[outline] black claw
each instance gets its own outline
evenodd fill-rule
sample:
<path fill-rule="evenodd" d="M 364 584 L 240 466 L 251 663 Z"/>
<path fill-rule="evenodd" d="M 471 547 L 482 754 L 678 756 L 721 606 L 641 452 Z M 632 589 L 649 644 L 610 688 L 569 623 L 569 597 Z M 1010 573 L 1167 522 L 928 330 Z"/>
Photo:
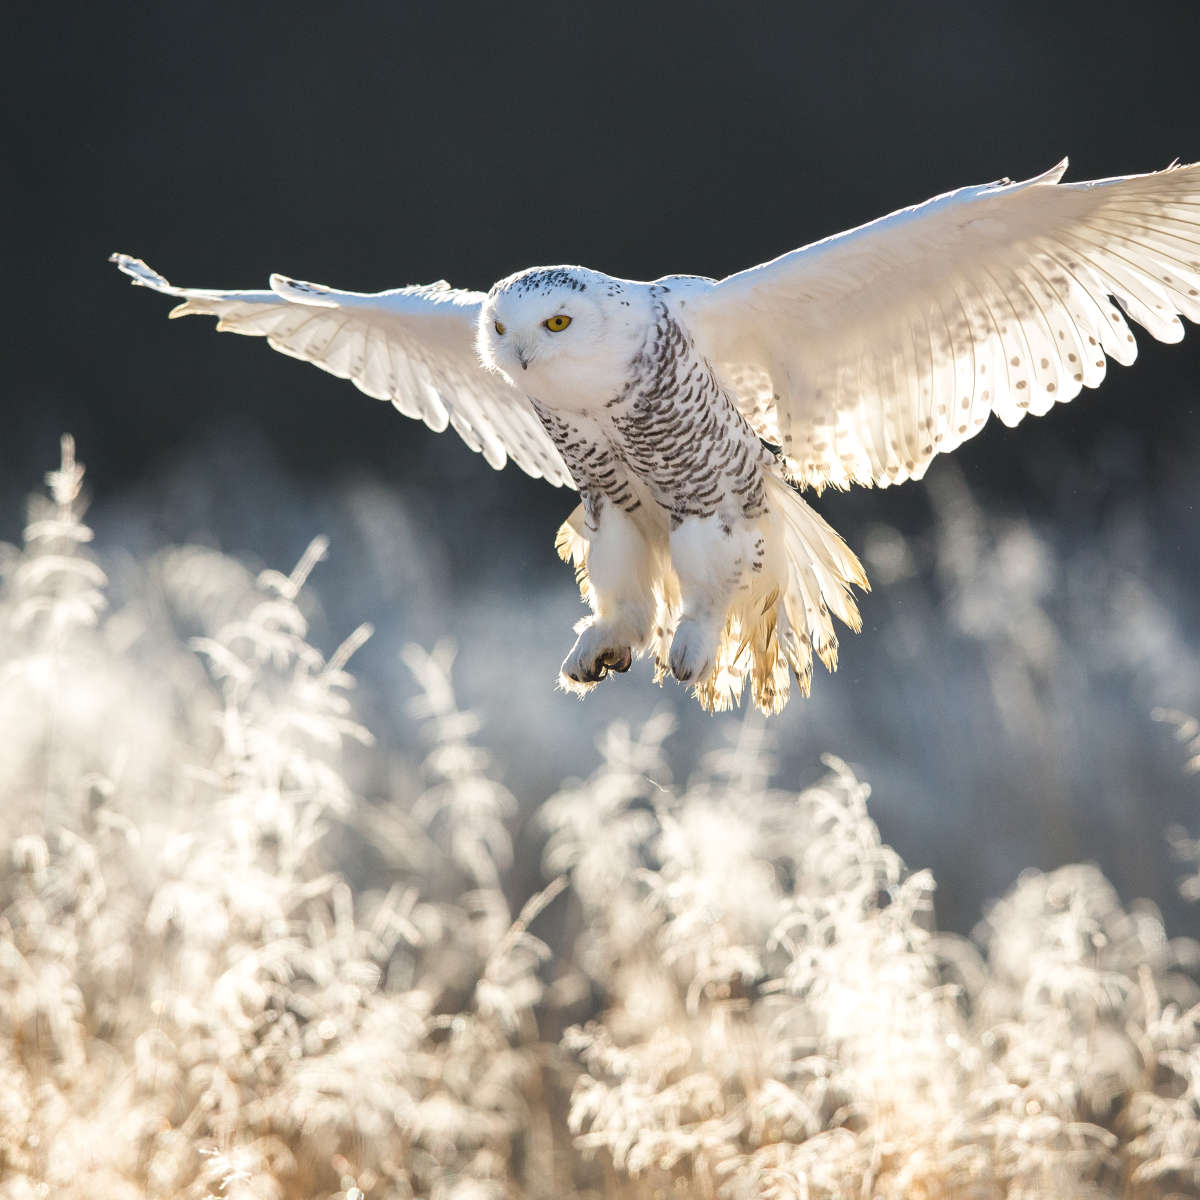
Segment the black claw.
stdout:
<path fill-rule="evenodd" d="M 671 673 L 680 683 L 687 683 L 692 679 L 694 672 L 687 669 L 681 664 L 670 662 L 670 669 Z"/>
<path fill-rule="evenodd" d="M 611 672 L 624 673 L 630 669 L 632 662 L 632 650 L 627 646 L 619 649 L 606 651 L 589 667 L 580 664 L 574 671 L 562 673 L 574 682 L 588 684 L 600 682 Z"/>
<path fill-rule="evenodd" d="M 629 670 L 632 662 L 632 653 L 630 647 L 624 647 L 618 650 L 607 652 L 601 660 L 601 664 L 609 670 L 623 673 Z"/>

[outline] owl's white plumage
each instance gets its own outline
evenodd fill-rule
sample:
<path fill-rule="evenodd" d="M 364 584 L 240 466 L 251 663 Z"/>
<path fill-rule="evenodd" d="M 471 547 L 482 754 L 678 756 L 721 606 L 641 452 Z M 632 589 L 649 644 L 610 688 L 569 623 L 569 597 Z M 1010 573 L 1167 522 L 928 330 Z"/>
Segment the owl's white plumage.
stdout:
<path fill-rule="evenodd" d="M 568 405 L 580 410 L 600 406 L 618 390 L 628 373 L 628 363 L 639 347 L 648 314 L 636 295 L 627 292 L 625 302 L 611 293 L 615 282 L 602 274 L 579 267 L 559 266 L 521 272 L 497 283 L 485 298 L 480 315 L 477 348 L 483 365 L 500 374 L 518 391 L 563 398 L 555 407 Z M 547 329 L 545 323 L 558 315 L 571 317 L 571 326 L 557 333 Z"/>
<path fill-rule="evenodd" d="M 860 565 L 841 541 L 789 486 L 885 485 L 923 476 L 931 459 L 976 434 L 992 412 L 1010 426 L 1102 382 L 1108 357 L 1129 364 L 1137 353 L 1127 316 L 1163 342 L 1182 338 L 1181 316 L 1200 321 L 1200 166 L 1070 185 L 1060 184 L 1065 162 L 1033 180 L 960 189 L 717 282 L 687 275 L 641 284 L 577 267 L 534 268 L 502 280 L 485 295 L 438 284 L 373 294 L 349 293 L 273 275 L 270 291 L 222 292 L 174 288 L 138 259 L 113 257 L 136 282 L 184 300 L 171 314 L 212 313 L 221 329 L 263 336 L 277 349 L 320 366 L 439 430 L 450 425 L 495 468 L 511 459 L 530 474 L 579 488 L 583 503 L 559 532 L 559 552 L 574 562 L 593 612 L 563 668 L 566 685 L 582 690 L 644 651 L 694 689 L 707 708 L 728 706 L 749 678 L 757 705 L 772 712 L 786 702 L 789 671 L 807 689 L 813 651 L 832 668 L 837 660 L 831 613 L 857 628 L 851 585 L 866 586 Z"/>

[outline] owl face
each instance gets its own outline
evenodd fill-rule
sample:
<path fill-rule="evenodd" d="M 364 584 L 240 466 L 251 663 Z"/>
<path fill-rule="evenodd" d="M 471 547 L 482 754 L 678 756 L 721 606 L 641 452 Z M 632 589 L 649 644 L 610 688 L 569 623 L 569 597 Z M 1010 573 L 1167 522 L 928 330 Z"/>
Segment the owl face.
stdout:
<path fill-rule="evenodd" d="M 552 407 L 587 409 L 610 398 L 626 375 L 631 353 L 625 329 L 631 309 L 619 299 L 620 282 L 580 267 L 552 267 L 524 271 L 494 285 L 481 312 L 477 346 L 483 364 L 503 375 L 518 389 Z"/>

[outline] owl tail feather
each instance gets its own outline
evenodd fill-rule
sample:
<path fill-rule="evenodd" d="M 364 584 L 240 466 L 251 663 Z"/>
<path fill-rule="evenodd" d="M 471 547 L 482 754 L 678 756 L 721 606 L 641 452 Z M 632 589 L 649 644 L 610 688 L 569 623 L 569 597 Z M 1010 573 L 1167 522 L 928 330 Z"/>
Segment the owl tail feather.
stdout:
<path fill-rule="evenodd" d="M 763 570 L 736 597 L 729 610 L 714 670 L 693 689 L 697 699 L 707 711 L 723 711 L 738 706 L 748 679 L 756 708 L 769 715 L 781 711 L 788 701 L 793 674 L 803 696 L 810 693 L 814 653 L 830 672 L 837 668 L 838 642 L 832 619 L 836 617 L 856 633 L 862 622 L 850 588 L 870 589 L 861 563 L 841 538 L 781 477 L 766 475 L 768 512 L 760 519 L 768 550 Z M 669 673 L 669 650 L 681 608 L 678 582 L 664 554 L 659 578 L 654 581 L 655 633 L 650 646 L 656 661 L 655 679 L 661 683 Z M 587 568 L 588 546 L 580 508 L 559 529 L 555 547 L 562 559 L 574 566 L 583 601 L 590 602 L 591 588 Z"/>
<path fill-rule="evenodd" d="M 756 708 L 769 715 L 786 706 L 793 674 L 802 695 L 810 694 L 814 653 L 829 671 L 837 670 L 838 642 L 833 623 L 834 616 L 854 632 L 861 630 L 861 619 L 851 588 L 870 589 L 861 563 L 841 538 L 783 479 L 769 473 L 766 477 L 769 514 L 765 517 L 768 555 L 763 575 L 767 577 L 747 598 L 733 603 L 715 672 L 697 691 L 698 700 L 711 711 L 731 707 L 739 698 L 748 675 Z"/>

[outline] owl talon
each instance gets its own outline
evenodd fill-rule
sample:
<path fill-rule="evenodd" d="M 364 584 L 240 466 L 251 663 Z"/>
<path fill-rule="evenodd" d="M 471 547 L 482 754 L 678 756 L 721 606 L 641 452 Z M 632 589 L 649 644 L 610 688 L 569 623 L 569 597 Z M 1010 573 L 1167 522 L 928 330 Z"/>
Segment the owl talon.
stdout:
<path fill-rule="evenodd" d="M 716 642 L 696 620 L 684 619 L 678 626 L 670 648 L 669 662 L 671 673 L 681 683 L 700 683 L 712 672 L 716 654 Z"/>
<path fill-rule="evenodd" d="M 629 645 L 619 646 L 606 645 L 607 633 L 597 626 L 588 626 L 580 635 L 574 647 L 561 666 L 562 676 L 578 685 L 590 685 L 603 680 L 611 671 L 626 672 L 632 664 L 632 650 Z"/>
<path fill-rule="evenodd" d="M 620 673 L 625 673 L 630 669 L 632 662 L 632 651 L 628 645 L 617 650 L 607 652 L 602 659 L 602 666 L 606 669 Z"/>

